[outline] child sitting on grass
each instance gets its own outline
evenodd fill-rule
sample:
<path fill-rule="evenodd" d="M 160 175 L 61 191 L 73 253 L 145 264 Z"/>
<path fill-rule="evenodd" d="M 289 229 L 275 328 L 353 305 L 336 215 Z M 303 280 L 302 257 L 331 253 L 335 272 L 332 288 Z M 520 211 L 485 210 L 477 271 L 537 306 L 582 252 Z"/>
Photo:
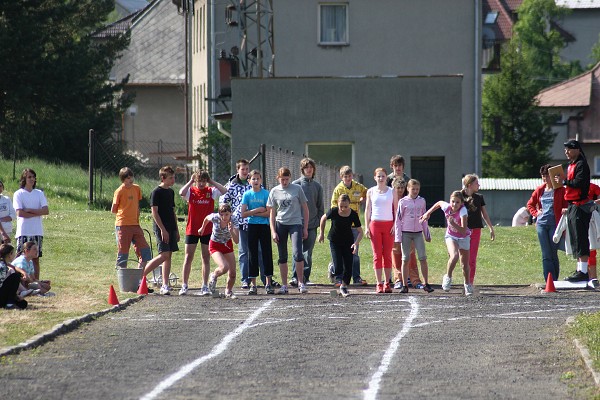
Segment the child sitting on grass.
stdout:
<path fill-rule="evenodd" d="M 30 289 L 36 291 L 33 294 L 48 296 L 54 296 L 54 292 L 50 292 L 51 286 L 51 281 L 47 280 L 36 280 L 34 274 L 34 266 L 32 260 L 36 258 L 38 254 L 38 247 L 36 243 L 32 241 L 30 241 L 23 244 L 21 252 L 15 260 L 12 263 L 17 271 L 23 275 L 21 282 L 25 289 Z"/>
<path fill-rule="evenodd" d="M 13 246 L 9 244 L 2 244 L 0 247 L 0 307 L 9 309 L 17 307 L 24 310 L 28 304 L 18 293 L 20 285 L 21 275 L 13 269 L 11 263 L 15 257 L 15 250 Z"/>

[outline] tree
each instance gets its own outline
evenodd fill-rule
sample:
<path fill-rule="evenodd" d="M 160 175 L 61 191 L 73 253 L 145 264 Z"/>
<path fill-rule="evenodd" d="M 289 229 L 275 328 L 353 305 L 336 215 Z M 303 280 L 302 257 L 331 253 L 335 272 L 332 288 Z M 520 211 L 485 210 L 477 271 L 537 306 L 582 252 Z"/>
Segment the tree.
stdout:
<path fill-rule="evenodd" d="M 532 80 L 528 62 L 517 47 L 516 42 L 510 42 L 504 50 L 501 65 L 501 73 L 492 77 L 486 81 L 483 92 L 482 111 L 484 134 L 484 140 L 492 145 L 496 149 L 483 152 L 483 170 L 486 177 L 504 177 L 525 178 L 536 176 L 540 166 L 548 162 L 550 158 L 549 151 L 556 134 L 551 132 L 550 126 L 555 117 L 546 115 L 535 106 L 535 96 L 538 92 L 538 85 Z"/>
<path fill-rule="evenodd" d="M 599 61 L 600 63 L 600 34 L 598 39 L 598 41 L 592 48 L 591 59 L 593 60 L 592 64 L 588 66 L 588 70 L 594 67 Z"/>
<path fill-rule="evenodd" d="M 93 33 L 102 28 L 107 17 L 114 8 L 114 0 L 30 0 L 26 1 L 0 0 L 0 150 L 5 156 L 12 153 L 15 147 L 19 156 L 35 156 L 52 161 L 66 160 L 83 164 L 87 162 L 88 130 L 93 128 L 101 141 L 110 140 L 119 116 L 130 102 L 120 94 L 125 82 L 113 83 L 109 81 L 109 73 L 118 55 L 129 44 L 129 35 L 125 34 L 99 39 L 93 38 Z"/>
<path fill-rule="evenodd" d="M 519 19 L 514 28 L 513 35 L 508 44 L 503 47 L 501 55 L 501 72 L 488 78 L 485 82 L 482 94 L 482 126 L 484 143 L 488 145 L 482 156 L 483 175 L 494 177 L 505 177 L 509 173 L 511 177 L 522 178 L 537 176 L 539 167 L 550 160 L 549 150 L 556 136 L 550 129 L 555 116 L 549 116 L 536 107 L 534 99 L 540 90 L 582 72 L 579 62 L 567 63 L 561 61 L 560 52 L 565 46 L 565 42 L 557 28 L 557 22 L 569 9 L 557 7 L 554 0 L 524 0 L 518 11 Z"/>

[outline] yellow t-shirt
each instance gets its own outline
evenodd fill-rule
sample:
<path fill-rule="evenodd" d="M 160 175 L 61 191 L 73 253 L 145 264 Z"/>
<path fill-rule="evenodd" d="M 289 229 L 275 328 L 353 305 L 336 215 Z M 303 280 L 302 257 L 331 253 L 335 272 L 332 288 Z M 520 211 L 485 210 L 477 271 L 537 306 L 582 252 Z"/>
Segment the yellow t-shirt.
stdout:
<path fill-rule="evenodd" d="M 332 195 L 331 202 L 331 207 L 338 207 L 338 199 L 340 195 L 345 194 L 349 195 L 350 201 L 350 208 L 356 212 L 360 215 L 360 210 L 361 198 L 366 198 L 367 187 L 358 182 L 353 180 L 349 189 L 342 181 L 335 188 Z"/>
<path fill-rule="evenodd" d="M 139 202 L 142 198 L 141 188 L 135 184 L 128 188 L 123 183 L 119 188 L 115 190 L 113 198 L 113 204 L 117 205 L 117 210 L 115 226 L 139 225 Z"/>

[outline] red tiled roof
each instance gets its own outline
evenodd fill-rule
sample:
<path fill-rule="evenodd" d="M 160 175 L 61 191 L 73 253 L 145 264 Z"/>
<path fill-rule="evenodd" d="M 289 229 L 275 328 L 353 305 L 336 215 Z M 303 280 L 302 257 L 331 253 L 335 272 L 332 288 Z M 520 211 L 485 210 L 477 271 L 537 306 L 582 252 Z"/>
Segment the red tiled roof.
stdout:
<path fill-rule="evenodd" d="M 513 21 L 512 13 L 520 6 L 523 0 L 483 0 L 482 7 L 482 13 L 483 19 L 491 11 L 498 11 L 498 16 L 496 22 L 493 26 L 497 41 L 502 41 L 510 39 L 512 36 L 512 29 L 515 21 Z"/>
<path fill-rule="evenodd" d="M 563 82 L 549 87 L 541 91 L 536 97 L 539 107 L 585 107 L 590 106 L 592 94 L 592 87 L 594 80 L 600 79 L 600 62 L 593 69 Z"/>

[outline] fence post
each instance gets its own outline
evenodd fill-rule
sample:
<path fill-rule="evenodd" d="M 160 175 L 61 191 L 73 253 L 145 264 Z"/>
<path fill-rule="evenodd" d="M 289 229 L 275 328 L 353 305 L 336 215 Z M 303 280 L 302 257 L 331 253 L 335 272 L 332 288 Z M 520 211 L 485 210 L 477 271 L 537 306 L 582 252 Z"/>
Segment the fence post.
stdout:
<path fill-rule="evenodd" d="M 266 179 L 266 174 L 267 170 L 266 165 L 266 146 L 265 144 L 261 144 L 259 148 L 259 149 L 261 156 L 261 172 L 263 179 L 263 185 L 267 184 Z"/>
<path fill-rule="evenodd" d="M 94 130 L 90 128 L 89 133 L 89 141 L 88 145 L 89 149 L 89 172 L 88 170 L 89 177 L 89 184 L 88 205 L 88 209 L 93 203 L 93 192 L 94 194 L 93 188 L 94 180 L 93 176 L 94 172 L 94 166 L 95 162 L 94 157 Z"/>

